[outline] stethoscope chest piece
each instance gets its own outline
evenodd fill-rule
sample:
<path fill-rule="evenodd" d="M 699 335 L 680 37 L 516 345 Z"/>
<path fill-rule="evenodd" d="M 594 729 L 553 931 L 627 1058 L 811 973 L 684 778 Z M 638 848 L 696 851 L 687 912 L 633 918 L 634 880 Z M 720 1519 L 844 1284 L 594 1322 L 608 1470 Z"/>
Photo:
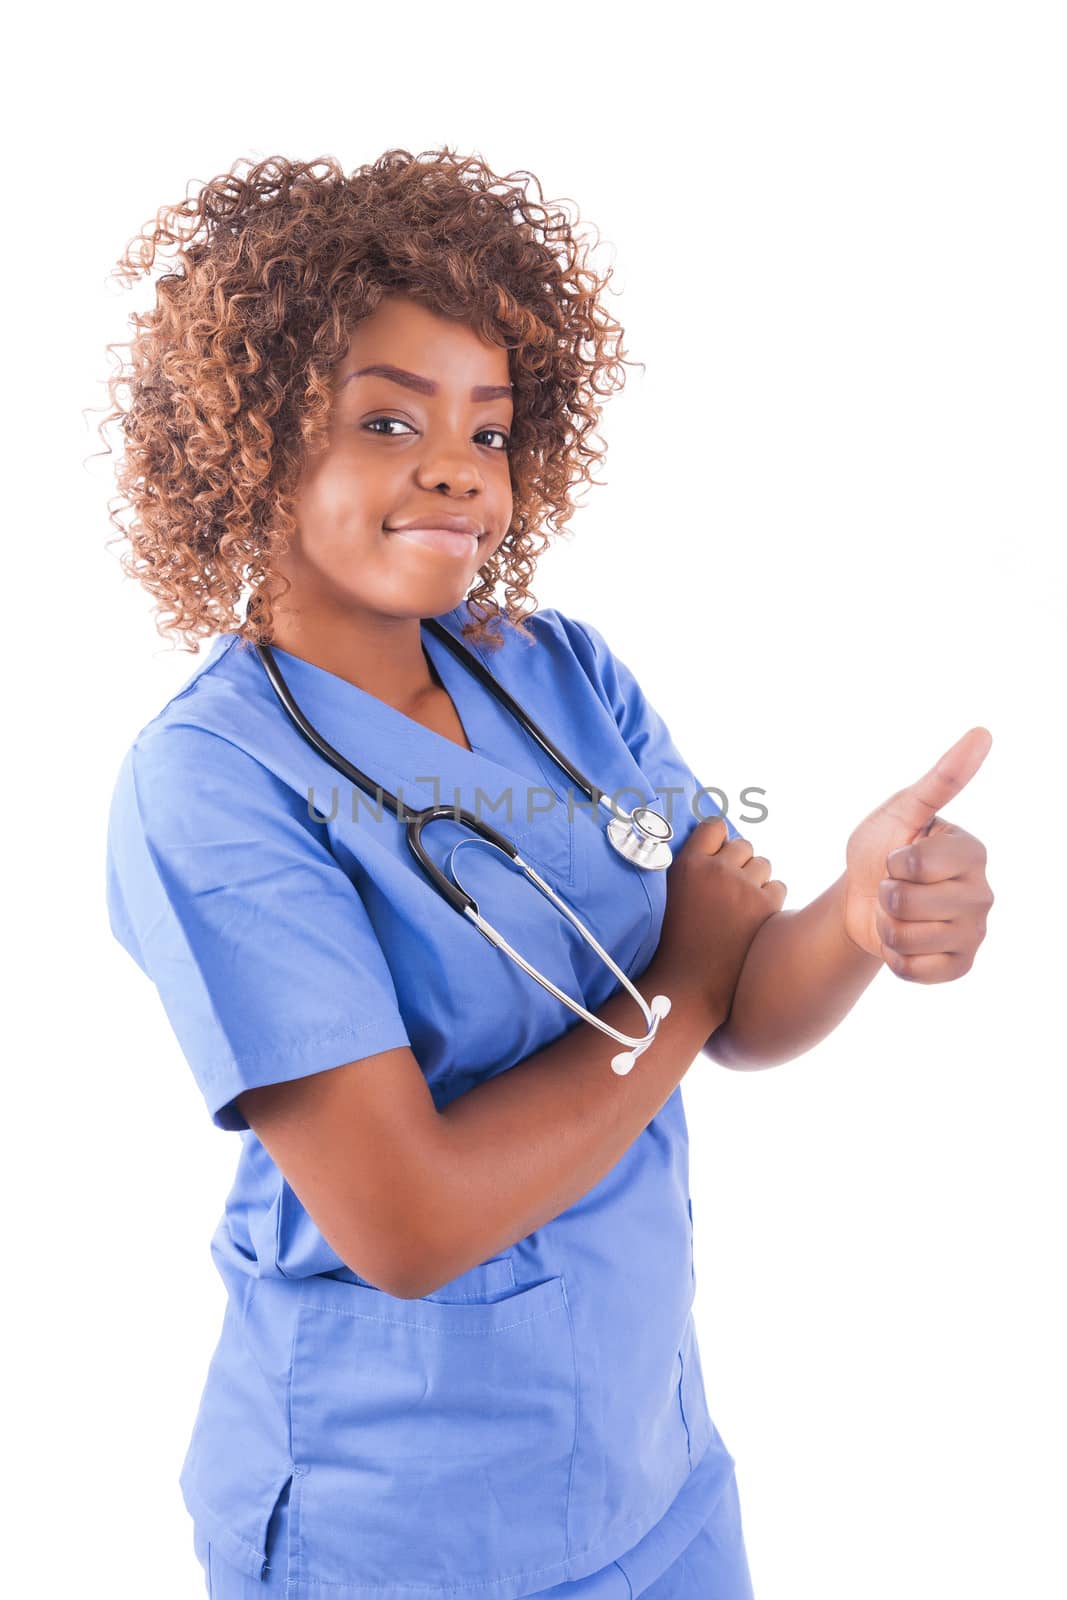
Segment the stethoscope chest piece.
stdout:
<path fill-rule="evenodd" d="M 626 817 L 615 817 L 608 823 L 606 831 L 612 846 L 631 864 L 650 870 L 666 869 L 672 863 L 672 853 L 669 842 L 675 833 L 667 820 L 659 813 L 648 807 L 640 806 Z"/>

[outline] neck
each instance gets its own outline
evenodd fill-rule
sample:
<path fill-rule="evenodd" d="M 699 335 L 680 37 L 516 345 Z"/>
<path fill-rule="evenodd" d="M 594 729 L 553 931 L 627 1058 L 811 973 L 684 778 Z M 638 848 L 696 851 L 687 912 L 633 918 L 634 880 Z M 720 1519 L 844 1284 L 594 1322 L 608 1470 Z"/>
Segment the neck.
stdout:
<path fill-rule="evenodd" d="M 438 689 L 440 682 L 423 646 L 419 617 L 398 618 L 369 611 L 346 611 L 342 614 L 302 610 L 287 611 L 276 604 L 271 643 L 293 655 L 338 676 L 405 714 Z"/>

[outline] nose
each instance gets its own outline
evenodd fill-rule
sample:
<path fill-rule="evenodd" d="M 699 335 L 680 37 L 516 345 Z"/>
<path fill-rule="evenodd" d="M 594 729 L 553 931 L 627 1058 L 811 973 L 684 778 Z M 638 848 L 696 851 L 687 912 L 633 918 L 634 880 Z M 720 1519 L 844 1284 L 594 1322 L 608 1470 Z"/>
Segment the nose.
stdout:
<path fill-rule="evenodd" d="M 424 449 L 420 453 L 416 471 L 417 480 L 422 487 L 460 493 L 468 493 L 482 489 L 485 481 L 480 465 L 472 454 L 474 447 L 468 439 L 439 438 L 435 441 L 427 436 Z"/>

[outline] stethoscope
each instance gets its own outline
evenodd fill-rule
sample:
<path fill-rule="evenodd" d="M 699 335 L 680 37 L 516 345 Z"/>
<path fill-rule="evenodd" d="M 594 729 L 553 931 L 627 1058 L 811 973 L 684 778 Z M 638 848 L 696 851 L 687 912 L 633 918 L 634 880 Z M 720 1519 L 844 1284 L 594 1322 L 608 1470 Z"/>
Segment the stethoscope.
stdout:
<path fill-rule="evenodd" d="M 614 1073 L 625 1076 L 655 1037 L 660 1020 L 671 1010 L 670 998 L 658 994 L 648 1003 L 564 900 L 520 855 L 515 844 L 470 811 L 456 806 L 435 805 L 407 815 L 406 832 L 409 848 L 435 888 L 456 910 L 462 912 L 490 943 L 513 959 L 530 976 L 582 1018 L 629 1048 L 611 1058 Z M 535 968 L 480 914 L 477 903 L 456 879 L 453 858 L 459 847 L 481 843 L 495 847 L 524 872 L 573 924 L 640 1006 L 648 1028 L 644 1036 L 631 1037 L 607 1024 L 563 992 Z M 604 804 L 613 814 L 605 829 L 612 846 L 628 863 L 645 870 L 663 870 L 671 864 L 673 830 L 664 816 L 646 805 L 629 812 L 598 791 L 483 665 L 438 622 L 430 617 L 424 624 L 495 697 L 588 796 L 594 806 Z M 269 646 L 258 643 L 256 650 L 279 700 L 301 734 L 332 766 L 370 795 L 379 797 L 400 820 L 400 809 L 397 798 L 350 763 L 317 732 L 295 702 Z M 430 821 L 447 818 L 472 830 L 475 836 L 455 842 L 448 857 L 449 880 L 428 855 L 422 843 L 422 832 Z"/>

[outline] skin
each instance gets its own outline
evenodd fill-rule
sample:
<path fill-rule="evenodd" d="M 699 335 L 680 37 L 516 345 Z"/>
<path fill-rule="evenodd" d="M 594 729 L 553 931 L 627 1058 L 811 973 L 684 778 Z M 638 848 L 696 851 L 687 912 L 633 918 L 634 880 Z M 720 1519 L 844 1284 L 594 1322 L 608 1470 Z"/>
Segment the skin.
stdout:
<path fill-rule="evenodd" d="M 672 931 L 642 976 L 645 993 L 670 995 L 673 1004 L 653 1044 L 625 1079 L 610 1074 L 604 1035 L 584 1025 L 435 1110 L 419 1065 L 408 1046 L 381 1052 L 372 1073 L 364 1061 L 244 1091 L 238 1105 L 340 1257 L 371 1282 L 401 1297 L 420 1299 L 557 1217 L 601 1180 L 669 1098 L 700 1050 L 731 1067 L 769 1066 L 801 1054 L 834 1028 L 883 965 L 912 982 L 942 982 L 970 969 L 991 902 L 982 843 L 936 814 L 975 774 L 992 740 L 978 727 L 956 742 L 924 777 L 888 798 L 848 837 L 845 872 L 807 908 L 785 912 L 766 861 L 745 841 L 727 842 L 722 819 L 700 824 L 683 849 L 717 857 L 713 872 L 671 871 L 666 915 Z M 508 384 L 507 354 L 460 323 L 440 318 L 404 296 L 390 296 L 357 329 L 336 374 L 328 450 L 310 463 L 298 490 L 296 538 L 277 566 L 293 585 L 276 607 L 274 642 L 463 744 L 459 717 L 422 649 L 419 621 L 458 606 L 510 528 L 512 497 L 505 438 L 513 417 L 511 398 L 472 401 L 471 386 Z M 414 544 L 386 531 L 398 521 L 440 512 L 467 514 L 487 530 L 479 550 L 461 558 Z M 348 376 L 377 361 L 408 369 L 438 382 L 436 395 L 417 393 L 380 376 Z M 633 1001 L 620 990 L 597 1014 L 624 1031 L 635 1029 Z"/>
<path fill-rule="evenodd" d="M 994 898 L 985 873 L 986 849 L 979 839 L 937 814 L 974 776 L 991 747 L 992 735 L 983 727 L 975 727 L 958 739 L 922 777 L 888 797 L 852 830 L 846 845 L 846 870 L 825 892 L 800 911 L 780 911 L 761 925 L 747 951 L 727 1022 L 706 1042 L 705 1053 L 727 1066 L 745 1069 L 775 1066 L 811 1048 L 835 1028 L 882 966 L 908 982 L 937 983 L 954 980 L 969 971 L 986 932 L 986 919 Z"/>
<path fill-rule="evenodd" d="M 507 536 L 513 507 L 506 439 L 514 417 L 512 398 L 471 399 L 473 386 L 509 386 L 508 354 L 459 321 L 443 318 L 403 294 L 391 294 L 357 327 L 335 376 L 328 449 L 309 463 L 296 495 L 297 537 L 275 564 L 293 586 L 276 605 L 275 644 L 353 683 L 428 727 L 467 746 L 461 721 L 421 646 L 420 619 L 448 611 L 466 598 L 478 570 Z M 733 1067 L 773 1066 L 802 1052 L 833 1030 L 883 965 L 907 982 L 947 982 L 970 970 L 994 899 L 985 874 L 986 851 L 980 840 L 936 814 L 971 780 L 992 745 L 989 731 L 979 726 L 966 732 L 921 779 L 890 796 L 854 829 L 846 845 L 846 870 L 823 894 L 800 911 L 780 911 L 765 920 L 747 950 L 729 1017 L 704 1047 L 709 1055 Z M 467 514 L 486 530 L 476 551 L 462 557 L 420 546 L 387 530 L 398 522 L 437 512 Z M 356 373 L 373 363 L 389 363 L 437 382 L 438 393 L 427 396 L 384 376 Z"/>
<path fill-rule="evenodd" d="M 507 350 L 483 340 L 466 324 L 439 316 L 405 295 L 393 294 L 356 326 L 348 351 L 336 370 L 327 450 L 309 463 L 297 491 L 297 535 L 273 567 L 293 584 L 275 606 L 274 644 L 347 680 L 396 709 L 467 743 L 450 699 L 435 678 L 421 642 L 420 619 L 441 614 L 459 604 L 471 589 L 478 570 L 494 553 L 509 532 L 513 506 L 507 442 L 515 409 L 511 397 L 472 401 L 474 386 L 510 386 Z M 467 515 L 487 531 L 470 557 L 423 547 L 386 529 L 424 515 L 430 526 L 436 513 Z M 382 375 L 352 375 L 375 363 L 387 363 L 437 382 L 437 395 L 425 395 Z"/>

